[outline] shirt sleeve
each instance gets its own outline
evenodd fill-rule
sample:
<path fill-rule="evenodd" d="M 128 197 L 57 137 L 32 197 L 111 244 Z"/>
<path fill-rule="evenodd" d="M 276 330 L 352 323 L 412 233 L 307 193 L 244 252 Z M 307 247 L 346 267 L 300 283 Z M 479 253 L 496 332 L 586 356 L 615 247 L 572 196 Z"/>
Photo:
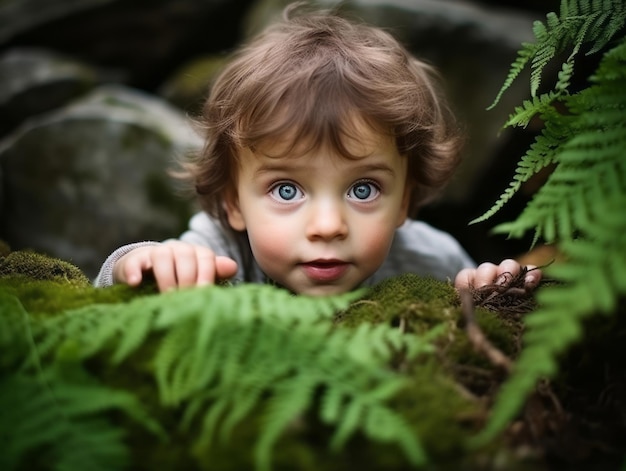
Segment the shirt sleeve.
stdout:
<path fill-rule="evenodd" d="M 94 286 L 99 287 L 105 287 L 114 285 L 113 274 L 113 270 L 116 262 L 122 257 L 133 250 L 143 246 L 158 245 L 160 242 L 148 241 L 140 242 L 125 245 L 117 249 L 107 257 L 94 281 Z"/>

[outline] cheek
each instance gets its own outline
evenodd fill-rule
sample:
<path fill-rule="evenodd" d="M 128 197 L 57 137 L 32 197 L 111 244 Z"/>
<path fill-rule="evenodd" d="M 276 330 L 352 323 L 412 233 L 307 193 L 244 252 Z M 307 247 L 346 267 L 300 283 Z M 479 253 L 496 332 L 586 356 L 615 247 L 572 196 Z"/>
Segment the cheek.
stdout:
<path fill-rule="evenodd" d="M 377 227 L 373 224 L 371 230 L 365 230 L 354 239 L 359 246 L 359 251 L 362 255 L 365 258 L 373 264 L 382 264 L 388 254 L 393 238 L 395 231 L 395 227 L 391 225 L 383 226 L 377 226 L 380 227 L 388 227 L 383 230 L 377 230 L 373 228 Z"/>
<path fill-rule="evenodd" d="M 284 258 L 288 248 L 293 246 L 295 241 L 289 224 L 278 225 L 276 224 L 265 224 L 261 224 L 250 227 L 248 232 L 250 243 L 254 256 L 258 263 L 262 266 L 267 263 L 275 263 Z"/>

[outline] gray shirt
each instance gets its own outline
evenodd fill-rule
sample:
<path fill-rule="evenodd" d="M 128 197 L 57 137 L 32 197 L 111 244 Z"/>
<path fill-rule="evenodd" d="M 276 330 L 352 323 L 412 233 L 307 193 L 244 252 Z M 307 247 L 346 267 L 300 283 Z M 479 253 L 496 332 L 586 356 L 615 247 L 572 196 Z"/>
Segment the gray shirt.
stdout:
<path fill-rule="evenodd" d="M 475 266 L 474 262 L 456 240 L 450 235 L 423 222 L 408 219 L 396 231 L 388 257 L 377 271 L 365 281 L 364 285 L 369 286 L 393 276 L 405 273 L 413 273 L 424 276 L 430 276 L 442 280 L 453 280 L 461 269 Z M 224 229 L 221 224 L 202 211 L 191 218 L 188 230 L 181 235 L 179 240 L 190 243 L 209 247 L 218 255 L 228 256 L 237 262 L 238 271 L 233 280 L 260 283 L 267 282 L 266 277 L 254 260 L 244 234 L 235 235 L 232 231 Z M 122 246 L 111 254 L 105 261 L 95 281 L 96 286 L 109 286 L 113 284 L 113 267 L 117 260 L 130 251 L 141 246 L 160 243 L 148 241 Z"/>

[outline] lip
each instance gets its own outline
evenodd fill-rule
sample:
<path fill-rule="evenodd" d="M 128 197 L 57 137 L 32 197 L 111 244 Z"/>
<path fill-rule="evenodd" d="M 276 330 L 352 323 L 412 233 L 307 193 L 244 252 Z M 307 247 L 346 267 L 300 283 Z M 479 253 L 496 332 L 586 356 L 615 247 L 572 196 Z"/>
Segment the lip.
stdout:
<path fill-rule="evenodd" d="M 342 277 L 348 269 L 350 264 L 344 261 L 335 259 L 319 259 L 299 264 L 300 265 L 307 277 L 316 282 L 330 282 L 335 281 Z"/>

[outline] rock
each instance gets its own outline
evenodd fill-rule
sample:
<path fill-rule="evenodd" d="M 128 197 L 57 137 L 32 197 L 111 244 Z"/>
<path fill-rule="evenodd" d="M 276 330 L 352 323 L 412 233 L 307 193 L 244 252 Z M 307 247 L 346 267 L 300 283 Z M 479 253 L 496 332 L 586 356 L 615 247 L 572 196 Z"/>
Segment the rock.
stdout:
<path fill-rule="evenodd" d="M 95 70 L 83 64 L 50 51 L 26 48 L 22 49 L 15 48 L 0 57 L 0 115 L 2 119 L 0 126 L 0 134 L 4 134 L 28 117 L 36 115 L 60 107 L 94 87 L 97 79 L 97 75 Z"/>
<path fill-rule="evenodd" d="M 5 0 L 0 8 L 0 46 L 7 47 L 29 46 L 46 48 L 84 59 L 100 67 L 118 70 L 125 75 L 124 83 L 136 88 L 155 90 L 169 72 L 184 63 L 199 52 L 218 52 L 233 45 L 239 37 L 238 25 L 242 10 L 246 8 L 251 0 L 160 0 L 156 1 L 134 0 L 54 0 Z"/>
<path fill-rule="evenodd" d="M 15 133 L 0 144 L 0 165 L 4 178 L 1 237 L 15 250 L 28 248 L 70 261 L 82 269 L 88 276 L 93 277 L 106 256 L 119 245 L 146 239 L 157 240 L 176 236 L 184 229 L 192 207 L 175 195 L 173 183 L 165 174 L 175 154 L 197 149 L 202 143 L 181 113 L 154 98 L 134 90 L 117 86 L 108 86 L 96 89 L 83 99 L 65 108 L 26 122 Z"/>

